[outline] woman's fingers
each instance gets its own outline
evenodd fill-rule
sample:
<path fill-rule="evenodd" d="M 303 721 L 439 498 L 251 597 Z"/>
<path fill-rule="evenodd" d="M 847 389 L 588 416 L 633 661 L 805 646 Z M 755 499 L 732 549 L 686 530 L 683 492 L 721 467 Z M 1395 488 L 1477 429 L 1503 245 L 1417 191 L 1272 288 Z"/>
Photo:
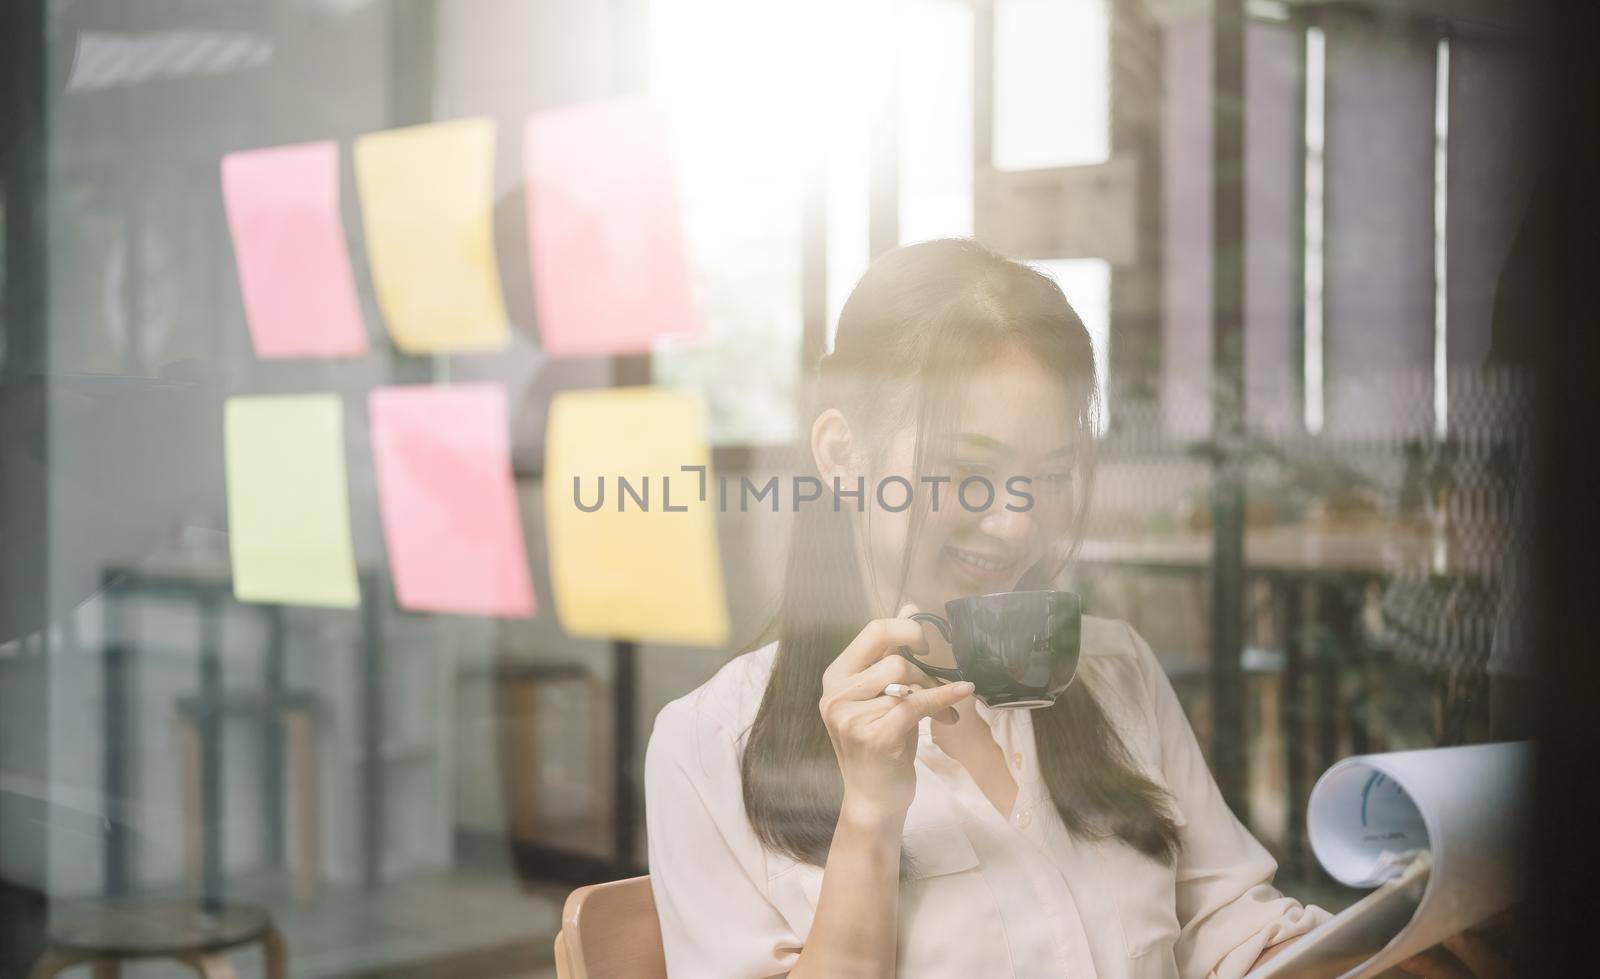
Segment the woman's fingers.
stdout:
<path fill-rule="evenodd" d="M 972 694 L 974 687 L 971 682 L 963 681 L 920 690 L 902 699 L 884 714 L 879 723 L 888 725 L 895 733 L 902 733 L 916 726 L 924 716 L 932 716 L 952 707 Z"/>
<path fill-rule="evenodd" d="M 869 700 L 883 695 L 885 687 L 892 682 L 915 686 L 926 686 L 931 685 L 924 673 L 900 655 L 887 655 L 856 675 L 840 681 L 841 685 L 833 697 L 851 700 Z"/>
<path fill-rule="evenodd" d="M 915 652 L 926 652 L 926 641 L 920 624 L 910 619 L 875 619 L 867 625 L 824 672 L 825 687 L 831 682 L 836 683 L 843 678 L 860 673 L 903 645 L 909 647 Z"/>
<path fill-rule="evenodd" d="M 1408 973 L 1427 979 L 1473 979 L 1470 975 L 1452 963 L 1448 963 L 1428 952 L 1424 952 L 1399 963 L 1398 968 Z"/>
<path fill-rule="evenodd" d="M 1437 948 L 1417 955 L 1400 963 L 1398 968 L 1424 979 L 1509 979 L 1514 974 L 1510 961 L 1490 943 L 1481 937 L 1469 931 L 1460 933 L 1444 940 L 1441 945 L 1449 954 L 1440 954 Z"/>
<path fill-rule="evenodd" d="M 1513 973 L 1510 961 L 1487 941 L 1481 937 L 1469 931 L 1445 939 L 1442 944 L 1464 964 L 1477 979 L 1508 979 Z"/>

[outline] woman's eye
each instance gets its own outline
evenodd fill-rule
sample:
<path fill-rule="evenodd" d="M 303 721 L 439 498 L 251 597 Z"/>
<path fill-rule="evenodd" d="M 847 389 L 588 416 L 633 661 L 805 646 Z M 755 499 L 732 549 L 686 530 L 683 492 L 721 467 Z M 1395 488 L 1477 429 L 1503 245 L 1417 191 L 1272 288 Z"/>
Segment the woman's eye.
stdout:
<path fill-rule="evenodd" d="M 1038 478 L 1041 482 L 1052 489 L 1065 489 L 1071 486 L 1073 479 L 1071 473 L 1047 473 Z"/>
<path fill-rule="evenodd" d="M 982 463 L 970 462 L 957 462 L 954 467 L 957 476 L 961 478 L 972 476 L 989 476 L 992 472 L 992 468 Z"/>

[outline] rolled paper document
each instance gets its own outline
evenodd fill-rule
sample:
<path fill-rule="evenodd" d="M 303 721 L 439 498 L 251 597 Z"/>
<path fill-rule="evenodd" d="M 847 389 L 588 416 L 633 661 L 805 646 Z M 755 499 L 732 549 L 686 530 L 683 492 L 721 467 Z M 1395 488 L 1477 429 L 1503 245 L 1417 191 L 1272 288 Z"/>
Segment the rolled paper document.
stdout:
<path fill-rule="evenodd" d="M 1516 903 L 1523 896 L 1534 757 L 1531 741 L 1356 756 L 1335 764 L 1315 784 L 1308 803 L 1307 830 L 1314 853 L 1330 875 L 1348 886 L 1375 887 L 1404 871 L 1420 850 L 1431 857 L 1431 873 L 1415 913 L 1379 953 L 1343 975 L 1343 979 L 1375 975 Z"/>

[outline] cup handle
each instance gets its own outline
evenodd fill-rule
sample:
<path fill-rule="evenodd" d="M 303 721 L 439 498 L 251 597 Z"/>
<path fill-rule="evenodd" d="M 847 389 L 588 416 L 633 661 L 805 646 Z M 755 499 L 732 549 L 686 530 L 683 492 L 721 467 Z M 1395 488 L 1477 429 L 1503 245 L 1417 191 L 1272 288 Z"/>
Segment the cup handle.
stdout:
<path fill-rule="evenodd" d="M 901 656 L 930 676 L 952 682 L 959 682 L 965 679 L 959 669 L 940 667 L 925 663 L 917 659 L 908 647 L 900 646 L 899 651 Z M 935 626 L 947 642 L 951 641 L 952 636 L 950 624 L 943 618 L 933 613 L 917 612 L 908 617 L 914 621 L 930 623 Z"/>

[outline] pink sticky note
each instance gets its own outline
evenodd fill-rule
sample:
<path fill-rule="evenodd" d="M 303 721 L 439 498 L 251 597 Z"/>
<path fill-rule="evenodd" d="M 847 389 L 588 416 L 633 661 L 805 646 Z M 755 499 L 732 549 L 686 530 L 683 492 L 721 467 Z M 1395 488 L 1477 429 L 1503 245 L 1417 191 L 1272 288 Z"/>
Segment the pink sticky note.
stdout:
<path fill-rule="evenodd" d="M 534 602 L 509 457 L 507 400 L 503 388 L 492 383 L 451 386 L 375 387 L 368 400 L 381 515 L 397 600 L 407 610 L 524 617 L 534 614 Z"/>
<path fill-rule="evenodd" d="M 257 355 L 264 358 L 305 357 L 351 357 L 366 354 L 368 347 L 340 219 L 338 147 L 333 141 L 319 142 L 231 153 L 221 159 L 221 185 L 251 338 Z"/>
<path fill-rule="evenodd" d="M 524 177 L 534 294 L 544 349 L 555 356 L 587 356 L 647 352 L 655 335 L 699 332 L 664 113 L 648 99 L 635 97 L 545 111 L 529 116 L 524 135 Z"/>

